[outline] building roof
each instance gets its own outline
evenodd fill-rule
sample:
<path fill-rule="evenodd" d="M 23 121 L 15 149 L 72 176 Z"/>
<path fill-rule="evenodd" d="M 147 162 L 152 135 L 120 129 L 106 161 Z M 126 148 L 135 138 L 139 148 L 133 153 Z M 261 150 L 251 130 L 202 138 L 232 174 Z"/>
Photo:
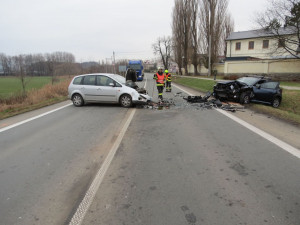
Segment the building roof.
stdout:
<path fill-rule="evenodd" d="M 233 40 L 249 39 L 253 38 L 266 37 L 270 37 L 275 36 L 276 32 L 275 30 L 260 29 L 258 30 L 253 30 L 237 32 L 233 32 L 228 36 L 226 40 L 228 41 Z M 288 35 L 295 34 L 296 32 L 296 28 L 294 27 L 282 27 L 278 29 L 278 33 L 281 35 Z"/>

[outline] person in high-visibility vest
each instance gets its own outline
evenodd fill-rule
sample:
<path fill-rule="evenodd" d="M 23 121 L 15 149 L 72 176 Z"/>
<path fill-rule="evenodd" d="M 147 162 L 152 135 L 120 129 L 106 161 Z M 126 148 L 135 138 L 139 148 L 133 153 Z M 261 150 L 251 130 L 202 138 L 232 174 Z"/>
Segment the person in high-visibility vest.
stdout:
<path fill-rule="evenodd" d="M 167 71 L 169 70 L 165 70 L 166 85 L 166 92 L 171 92 L 171 74 Z"/>
<path fill-rule="evenodd" d="M 158 92 L 158 98 L 161 100 L 163 100 L 163 95 L 162 97 L 164 86 L 165 80 L 165 76 L 163 72 L 162 68 L 159 67 L 158 70 L 159 71 L 155 74 L 154 75 L 153 79 L 157 80 L 156 81 L 156 84 Z"/>

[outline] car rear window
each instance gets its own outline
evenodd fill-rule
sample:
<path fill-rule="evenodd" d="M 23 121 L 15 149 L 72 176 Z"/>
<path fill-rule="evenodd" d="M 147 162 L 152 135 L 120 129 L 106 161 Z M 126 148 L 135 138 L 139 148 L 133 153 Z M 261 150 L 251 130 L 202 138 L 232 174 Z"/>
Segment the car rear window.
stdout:
<path fill-rule="evenodd" d="M 85 76 L 83 82 L 84 85 L 95 85 L 96 77 L 97 76 L 91 75 L 87 76 Z"/>
<path fill-rule="evenodd" d="M 83 77 L 76 77 L 73 82 L 74 85 L 80 85 Z"/>

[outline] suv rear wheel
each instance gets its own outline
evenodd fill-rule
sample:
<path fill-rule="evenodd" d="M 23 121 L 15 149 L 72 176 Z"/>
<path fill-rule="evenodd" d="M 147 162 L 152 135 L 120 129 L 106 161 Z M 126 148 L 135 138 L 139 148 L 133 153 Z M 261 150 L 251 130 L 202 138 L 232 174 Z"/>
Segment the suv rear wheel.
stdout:
<path fill-rule="evenodd" d="M 278 108 L 280 104 L 280 98 L 276 97 L 275 97 L 272 102 L 272 106 L 275 108 Z"/>

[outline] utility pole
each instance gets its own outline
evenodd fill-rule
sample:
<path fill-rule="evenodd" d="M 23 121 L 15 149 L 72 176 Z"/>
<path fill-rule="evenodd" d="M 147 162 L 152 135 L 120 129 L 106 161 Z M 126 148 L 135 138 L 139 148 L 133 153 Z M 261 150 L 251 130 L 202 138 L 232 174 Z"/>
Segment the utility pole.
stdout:
<path fill-rule="evenodd" d="M 109 59 L 111 58 L 106 58 L 106 66 L 105 64 L 106 69 L 106 73 L 108 73 L 108 59 Z"/>
<path fill-rule="evenodd" d="M 115 61 L 115 52 L 113 50 L 113 63 L 114 65 L 113 66 L 114 74 L 116 74 Z"/>
<path fill-rule="evenodd" d="M 209 4 L 209 44 L 208 49 L 209 53 L 208 72 L 208 76 L 211 76 L 211 29 L 212 31 L 211 22 L 211 0 L 208 0 Z"/>

